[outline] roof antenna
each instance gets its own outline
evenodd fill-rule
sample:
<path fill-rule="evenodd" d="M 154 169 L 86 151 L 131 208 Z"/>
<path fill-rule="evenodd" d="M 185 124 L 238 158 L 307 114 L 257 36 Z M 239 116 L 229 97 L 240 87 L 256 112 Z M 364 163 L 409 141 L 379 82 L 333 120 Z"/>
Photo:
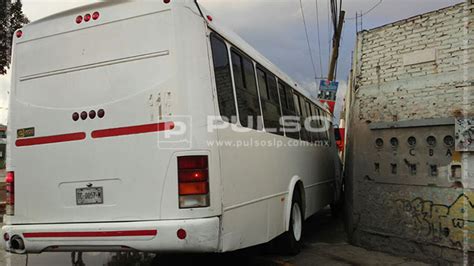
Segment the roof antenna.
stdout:
<path fill-rule="evenodd" d="M 199 12 L 203 18 L 205 18 L 197 1 L 198 0 L 194 0 L 194 2 L 197 7 L 199 11 Z"/>

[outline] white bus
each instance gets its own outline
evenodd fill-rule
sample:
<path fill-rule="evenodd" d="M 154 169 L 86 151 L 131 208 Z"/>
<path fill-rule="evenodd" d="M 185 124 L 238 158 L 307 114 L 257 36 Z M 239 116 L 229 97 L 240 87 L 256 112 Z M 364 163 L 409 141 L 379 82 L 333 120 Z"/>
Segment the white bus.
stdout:
<path fill-rule="evenodd" d="M 6 251 L 17 253 L 33 253 L 59 251 L 123 251 L 132 250 L 156 252 L 226 252 L 276 240 L 289 253 L 298 253 L 304 219 L 336 200 L 340 177 L 340 165 L 331 125 L 320 133 L 305 129 L 295 132 L 280 126 L 282 116 L 299 116 L 301 121 L 314 114 L 330 119 L 330 114 L 304 90 L 235 34 L 225 29 L 194 1 L 159 0 L 138 2 L 112 1 L 89 5 L 56 14 L 32 23 L 15 32 L 8 128 L 7 198 L 8 204 L 2 232 Z"/>

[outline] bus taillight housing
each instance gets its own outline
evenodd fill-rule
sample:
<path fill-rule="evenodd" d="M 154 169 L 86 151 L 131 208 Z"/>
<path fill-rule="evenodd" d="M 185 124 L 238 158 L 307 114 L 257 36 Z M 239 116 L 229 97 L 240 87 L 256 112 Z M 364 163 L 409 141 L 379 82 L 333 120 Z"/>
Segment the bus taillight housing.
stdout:
<path fill-rule="evenodd" d="M 14 215 L 14 189 L 14 172 L 10 171 L 6 174 L 5 182 L 6 184 L 5 188 L 6 192 L 6 209 L 5 211 L 6 215 Z"/>
<path fill-rule="evenodd" d="M 182 156 L 178 158 L 178 182 L 179 204 L 179 208 L 190 208 L 209 207 L 209 179 L 208 160 L 208 156 Z"/>

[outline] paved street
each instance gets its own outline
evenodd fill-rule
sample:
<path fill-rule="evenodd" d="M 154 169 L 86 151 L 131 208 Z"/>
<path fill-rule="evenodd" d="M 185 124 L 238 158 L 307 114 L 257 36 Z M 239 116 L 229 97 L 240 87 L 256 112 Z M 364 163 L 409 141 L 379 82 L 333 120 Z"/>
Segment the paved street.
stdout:
<path fill-rule="evenodd" d="M 165 255 L 122 253 L 124 254 L 110 253 L 86 253 L 82 254 L 83 265 L 200 265 L 204 264 L 249 265 L 382 265 L 423 265 L 423 264 L 406 258 L 393 256 L 384 253 L 370 251 L 347 244 L 342 221 L 331 217 L 329 210 L 324 210 L 307 221 L 305 225 L 304 240 L 304 246 L 302 252 L 296 257 L 284 257 L 264 252 L 264 247 L 257 247 L 225 254 L 180 255 L 170 254 Z M 72 253 L 44 253 L 42 254 L 28 256 L 28 265 L 72 265 Z M 10 255 L 2 251 L 0 257 L 0 265 L 26 265 L 26 255 Z"/>

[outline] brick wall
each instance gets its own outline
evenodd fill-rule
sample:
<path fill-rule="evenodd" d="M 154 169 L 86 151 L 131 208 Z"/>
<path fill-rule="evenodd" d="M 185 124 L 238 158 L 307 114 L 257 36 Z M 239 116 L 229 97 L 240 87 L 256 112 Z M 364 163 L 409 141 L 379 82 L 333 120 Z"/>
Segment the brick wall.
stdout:
<path fill-rule="evenodd" d="M 354 61 L 350 83 L 351 87 L 346 97 L 347 142 L 345 159 L 347 228 L 354 244 L 412 257 L 432 262 L 451 262 L 460 263 L 470 261 L 474 245 L 474 154 L 467 152 L 462 152 L 449 142 L 449 137 L 455 138 L 455 120 L 462 116 L 472 119 L 474 96 L 474 4 L 471 0 L 467 2 L 410 18 L 359 33 L 354 56 Z M 408 143 L 411 136 L 417 140 L 415 144 Z M 434 137 L 435 143 L 429 143 L 428 137 Z"/>
<path fill-rule="evenodd" d="M 365 87 L 361 94 L 361 103 L 360 118 L 376 121 L 442 117 L 448 116 L 458 109 L 465 108 L 473 108 L 470 104 L 465 106 L 460 100 L 465 93 L 462 87 L 472 92 L 472 87 L 465 77 L 464 68 L 474 66 L 472 61 L 468 64 L 463 64 L 474 51 L 474 38 L 472 22 L 472 9 L 468 11 L 463 5 L 457 5 L 452 7 L 421 15 L 368 31 L 361 32 L 359 36 L 361 40 L 361 52 L 358 60 L 357 87 Z M 404 57 L 415 59 L 422 52 L 430 52 L 434 54 L 434 58 L 426 58 L 427 62 L 404 64 Z M 466 11 L 471 15 L 466 17 Z"/>

